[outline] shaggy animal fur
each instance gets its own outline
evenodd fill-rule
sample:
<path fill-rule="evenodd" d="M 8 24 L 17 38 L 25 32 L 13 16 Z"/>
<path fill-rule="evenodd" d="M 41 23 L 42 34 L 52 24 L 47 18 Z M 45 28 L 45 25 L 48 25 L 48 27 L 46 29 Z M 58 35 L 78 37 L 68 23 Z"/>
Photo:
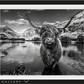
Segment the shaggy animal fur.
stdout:
<path fill-rule="evenodd" d="M 46 67 L 50 67 L 54 68 L 56 65 L 57 64 L 58 64 L 60 57 L 61 59 L 62 52 L 62 48 L 60 40 L 58 38 L 58 31 L 55 26 L 51 25 L 44 25 L 41 31 L 42 43 L 40 50 L 41 55 L 44 63 L 45 63 Z M 50 38 L 52 40 L 47 40 Z"/>
<path fill-rule="evenodd" d="M 40 51 L 43 61 L 47 67 L 55 67 L 56 64 L 58 64 L 59 60 L 61 57 L 62 53 L 62 49 L 60 39 L 59 41 L 58 37 L 59 32 L 57 31 L 61 29 L 57 28 L 56 27 L 55 25 L 47 24 L 43 24 L 41 27 L 39 26 L 34 25 L 30 19 L 27 14 L 25 14 L 27 18 L 27 19 L 32 26 L 37 29 L 40 29 L 40 35 L 42 39 L 42 43 Z M 63 27 L 63 29 L 64 33 L 66 29 L 76 14 L 72 16 L 67 24 Z"/>

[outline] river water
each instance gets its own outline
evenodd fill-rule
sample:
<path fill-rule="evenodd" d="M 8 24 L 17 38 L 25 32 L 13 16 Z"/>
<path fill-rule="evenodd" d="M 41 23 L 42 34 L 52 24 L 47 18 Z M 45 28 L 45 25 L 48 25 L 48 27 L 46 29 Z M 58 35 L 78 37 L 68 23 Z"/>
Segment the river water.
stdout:
<path fill-rule="evenodd" d="M 48 70 L 50 69 L 46 69 L 44 64 L 40 55 L 40 52 L 41 42 L 26 42 L 24 43 L 0 43 L 0 64 L 1 70 L 0 68 L 1 75 L 13 75 L 13 73 L 16 67 L 21 64 L 25 66 L 26 69 L 25 74 L 28 75 L 52 75 L 52 73 Z M 62 45 L 63 51 L 63 55 L 59 65 L 59 67 L 57 65 L 57 68 L 59 68 L 57 71 L 54 71 L 53 75 L 55 75 L 55 74 L 60 72 L 60 70 L 62 74 L 65 75 L 83 75 L 84 73 L 84 49 L 83 44 L 73 44 L 75 45 L 69 44 L 64 44 Z"/>

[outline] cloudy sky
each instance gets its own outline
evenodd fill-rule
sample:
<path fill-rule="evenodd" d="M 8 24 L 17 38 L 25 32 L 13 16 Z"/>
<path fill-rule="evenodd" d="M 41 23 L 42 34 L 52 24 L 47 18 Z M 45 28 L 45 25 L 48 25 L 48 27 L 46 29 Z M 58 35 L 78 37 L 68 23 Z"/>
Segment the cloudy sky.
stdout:
<path fill-rule="evenodd" d="M 1 25 L 6 25 L 10 27 L 10 28 L 14 30 L 20 34 L 25 30 L 31 27 L 31 26 L 27 20 L 25 14 L 25 12 L 28 12 L 29 14 L 29 16 L 34 23 L 38 25 L 42 25 L 44 22 L 48 22 L 55 23 L 57 21 L 63 21 L 68 19 L 75 14 L 81 10 L 9 10 L 5 9 L 7 10 L 1 10 Z"/>

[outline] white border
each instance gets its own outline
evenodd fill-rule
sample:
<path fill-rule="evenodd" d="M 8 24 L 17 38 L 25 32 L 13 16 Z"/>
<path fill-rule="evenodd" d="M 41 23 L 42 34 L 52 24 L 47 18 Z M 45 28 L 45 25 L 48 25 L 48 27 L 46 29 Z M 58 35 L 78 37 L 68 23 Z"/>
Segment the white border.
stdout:
<path fill-rule="evenodd" d="M 53 77 L 53 75 L 49 76 L 50 75 L 46 76 L 48 75 L 45 76 L 41 75 L 29 75 L 25 76 L 27 75 L 21 76 L 23 75 L 17 76 L 13 76 L 15 75 L 11 76 L 13 75 L 1 75 L 0 77 L 1 81 L 3 79 L 10 79 L 10 80 L 14 79 L 19 80 L 17 79 L 22 80 L 20 79 L 29 80 L 27 79 L 32 80 L 32 79 L 37 80 L 41 80 L 39 79 L 43 80 L 47 80 L 45 79 L 52 80 L 57 80 L 55 79 L 59 80 L 63 79 L 61 80 L 69 80 L 67 79 L 72 80 L 76 79 L 83 80 L 84 80 L 84 76 L 82 75 L 64 75 L 58 76 L 54 75 Z M 0 5 L 0 9 L 37 9 L 35 10 L 39 9 L 37 10 L 48 9 L 79 9 L 84 10 L 84 5 Z"/>
<path fill-rule="evenodd" d="M 38 80 L 62 80 L 60 79 L 65 80 L 76 80 L 74 79 L 78 80 L 76 79 L 80 80 L 84 80 L 84 76 L 82 75 L 83 76 L 77 75 L 63 75 L 57 76 L 53 75 L 55 76 L 51 75 L 50 76 L 48 75 L 45 76 L 41 75 L 33 75 L 25 76 L 27 75 L 21 76 L 23 75 L 15 76 L 10 75 L 12 76 L 3 75 L 1 76 L 0 77 L 1 80 L 6 79 L 10 79 L 10 80 L 14 79 L 19 80 L 17 79 L 22 80 L 22 79 L 25 80 L 33 80 L 31 79 Z"/>
<path fill-rule="evenodd" d="M 84 5 L 0 5 L 0 9 L 39 9 L 37 10 L 42 9 L 84 9 Z"/>

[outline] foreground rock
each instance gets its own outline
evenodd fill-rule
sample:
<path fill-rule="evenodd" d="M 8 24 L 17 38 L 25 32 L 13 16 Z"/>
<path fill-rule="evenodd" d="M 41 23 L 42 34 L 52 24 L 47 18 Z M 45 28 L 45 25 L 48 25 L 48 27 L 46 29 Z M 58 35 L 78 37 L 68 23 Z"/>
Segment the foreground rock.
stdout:
<path fill-rule="evenodd" d="M 84 33 L 81 33 L 77 38 L 76 42 L 79 43 L 84 43 Z"/>

